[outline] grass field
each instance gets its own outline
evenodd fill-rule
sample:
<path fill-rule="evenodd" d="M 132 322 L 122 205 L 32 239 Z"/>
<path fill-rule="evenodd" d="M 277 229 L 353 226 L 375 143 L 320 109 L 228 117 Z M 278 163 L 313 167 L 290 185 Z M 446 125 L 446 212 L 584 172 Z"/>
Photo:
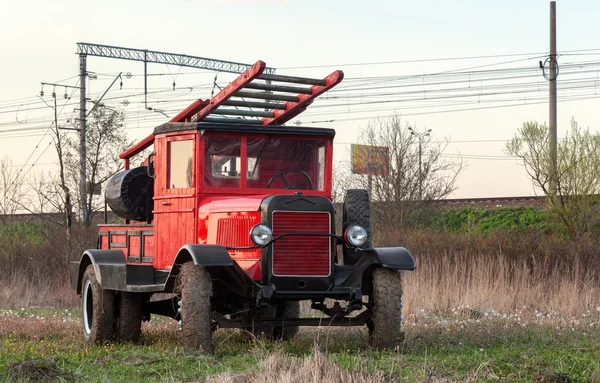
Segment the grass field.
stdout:
<path fill-rule="evenodd" d="M 379 352 L 368 349 L 366 331 L 362 328 L 304 328 L 297 338 L 288 342 L 275 342 L 264 339 L 245 342 L 237 331 L 219 329 L 215 334 L 215 355 L 209 356 L 182 351 L 176 321 L 159 319 L 144 324 L 141 344 L 90 346 L 82 342 L 78 312 L 66 310 L 16 309 L 0 311 L 0 381 L 159 382 L 206 381 L 245 383 L 252 382 L 450 382 L 458 381 L 479 382 L 600 382 L 600 312 L 587 312 L 576 318 L 567 318 L 538 313 L 519 313 L 507 314 L 462 310 L 440 317 L 422 313 L 409 315 L 405 324 L 407 340 L 399 349 Z"/>
<path fill-rule="evenodd" d="M 366 328 L 306 328 L 292 341 L 280 343 L 264 339 L 246 340 L 236 331 L 217 330 L 214 337 L 215 355 L 208 356 L 183 351 L 177 322 L 158 318 L 144 324 L 141 344 L 89 346 L 83 343 L 77 308 L 81 299 L 69 288 L 66 270 L 68 259 L 78 259 L 83 243 L 66 248 L 59 234 L 42 243 L 17 238 L 0 250 L 0 331 L 0 381 L 137 382 L 195 382 L 214 381 L 219 383 L 306 382 L 600 382 L 600 259 L 597 255 L 600 239 L 565 242 L 559 238 L 542 236 L 537 232 L 478 235 L 403 230 L 388 233 L 389 238 L 380 240 L 382 246 L 397 245 L 399 237 L 417 258 L 417 270 L 405 274 L 403 300 L 407 341 L 397 349 L 380 352 L 369 349 Z M 92 234 L 81 232 L 81 238 L 96 238 Z"/>

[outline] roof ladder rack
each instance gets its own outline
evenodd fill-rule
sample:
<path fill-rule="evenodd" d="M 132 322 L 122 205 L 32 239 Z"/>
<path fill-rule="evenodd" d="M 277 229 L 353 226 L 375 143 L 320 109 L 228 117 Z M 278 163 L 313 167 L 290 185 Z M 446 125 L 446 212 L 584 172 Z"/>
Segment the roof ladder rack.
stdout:
<path fill-rule="evenodd" d="M 210 100 L 198 100 L 174 117 L 170 122 L 190 122 L 195 115 L 197 121 L 228 123 L 245 123 L 267 125 L 281 125 L 295 117 L 302 112 L 320 95 L 337 85 L 343 78 L 343 72 L 338 70 L 323 79 L 310 78 L 269 74 L 263 74 L 266 64 L 262 61 L 257 61 L 254 65 L 243 73 L 223 89 Z"/>

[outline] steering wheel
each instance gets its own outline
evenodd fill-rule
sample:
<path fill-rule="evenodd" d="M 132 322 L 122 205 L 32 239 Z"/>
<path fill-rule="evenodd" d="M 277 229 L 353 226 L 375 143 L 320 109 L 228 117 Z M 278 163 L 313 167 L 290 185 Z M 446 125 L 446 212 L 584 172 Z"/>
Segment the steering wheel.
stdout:
<path fill-rule="evenodd" d="M 295 190 L 299 188 L 303 185 L 308 184 L 308 190 L 313 190 L 313 184 L 311 179 L 309 175 L 305 172 L 301 170 L 292 168 L 288 168 L 280 171 L 273 175 L 270 179 L 267 184 L 267 188 L 270 188 L 273 181 L 279 177 L 281 177 L 285 185 L 285 190 Z M 284 174 L 289 172 L 293 172 L 301 174 L 307 179 L 297 184 L 290 184 L 286 178 Z"/>

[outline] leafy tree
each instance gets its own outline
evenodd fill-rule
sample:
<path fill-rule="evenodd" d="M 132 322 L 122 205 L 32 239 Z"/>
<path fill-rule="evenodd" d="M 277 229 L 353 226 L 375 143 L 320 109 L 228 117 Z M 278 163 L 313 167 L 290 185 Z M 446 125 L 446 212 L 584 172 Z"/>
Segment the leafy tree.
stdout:
<path fill-rule="evenodd" d="M 600 135 L 581 128 L 576 121 L 572 119 L 570 130 L 557 146 L 556 173 L 552 175 L 551 168 L 552 159 L 549 146 L 549 129 L 547 125 L 534 122 L 526 122 L 511 141 L 507 143 L 506 148 L 507 153 L 520 159 L 524 166 L 535 187 L 547 197 L 547 203 L 553 218 L 557 220 L 569 236 L 575 239 L 587 233 L 598 227 L 600 215 L 598 196 L 600 192 Z"/>

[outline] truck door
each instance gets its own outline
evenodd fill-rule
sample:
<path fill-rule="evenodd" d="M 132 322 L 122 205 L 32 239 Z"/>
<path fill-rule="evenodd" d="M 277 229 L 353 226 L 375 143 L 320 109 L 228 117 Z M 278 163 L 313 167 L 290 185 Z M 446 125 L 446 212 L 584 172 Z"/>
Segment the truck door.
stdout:
<path fill-rule="evenodd" d="M 195 172 L 196 155 L 195 134 L 167 137 L 161 137 L 158 141 L 157 155 L 156 180 L 160 186 L 155 188 L 154 205 L 154 221 L 155 225 L 156 257 L 155 268 L 167 269 L 171 267 L 179 249 L 186 243 L 195 243 L 196 233 L 195 209 L 196 205 Z"/>

